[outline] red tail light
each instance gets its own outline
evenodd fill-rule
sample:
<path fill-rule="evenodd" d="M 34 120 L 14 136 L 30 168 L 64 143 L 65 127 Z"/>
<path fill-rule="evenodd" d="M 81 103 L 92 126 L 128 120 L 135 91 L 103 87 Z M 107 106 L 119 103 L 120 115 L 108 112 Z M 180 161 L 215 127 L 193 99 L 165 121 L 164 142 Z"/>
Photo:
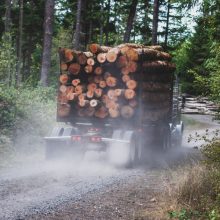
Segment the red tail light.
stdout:
<path fill-rule="evenodd" d="M 89 128 L 88 131 L 92 132 L 96 132 L 100 130 L 101 129 L 97 128 L 91 127 L 93 128 Z"/>
<path fill-rule="evenodd" d="M 76 136 L 72 136 L 71 140 L 72 138 L 72 141 L 81 141 L 81 136 L 77 135 Z"/>
<path fill-rule="evenodd" d="M 99 136 L 93 136 L 90 138 L 91 142 L 101 142 L 102 140 L 103 139 Z"/>

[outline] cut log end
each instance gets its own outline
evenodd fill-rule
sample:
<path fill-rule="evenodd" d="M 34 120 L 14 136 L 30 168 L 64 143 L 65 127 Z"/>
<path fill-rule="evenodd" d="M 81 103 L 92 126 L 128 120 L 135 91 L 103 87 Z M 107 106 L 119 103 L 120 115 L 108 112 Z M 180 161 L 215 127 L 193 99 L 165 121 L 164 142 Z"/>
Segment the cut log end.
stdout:
<path fill-rule="evenodd" d="M 131 118 L 134 114 L 134 110 L 131 106 L 127 105 L 125 107 L 124 105 L 121 109 L 121 115 L 122 117 L 127 119 Z"/>
<path fill-rule="evenodd" d="M 77 75 L 80 71 L 81 66 L 77 63 L 72 63 L 69 67 L 68 69 L 69 73 L 74 74 L 72 75 Z"/>

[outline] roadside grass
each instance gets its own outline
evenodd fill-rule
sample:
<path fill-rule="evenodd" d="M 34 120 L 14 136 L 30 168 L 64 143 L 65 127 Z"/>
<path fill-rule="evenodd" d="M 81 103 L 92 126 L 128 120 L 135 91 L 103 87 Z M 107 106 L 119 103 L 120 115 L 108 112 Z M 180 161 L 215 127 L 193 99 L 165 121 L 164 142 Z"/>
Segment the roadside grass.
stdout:
<path fill-rule="evenodd" d="M 171 168 L 170 172 L 164 172 L 167 178 L 163 178 L 162 184 L 165 186 L 163 192 L 157 193 L 157 203 L 155 207 L 152 211 L 147 210 L 143 210 L 138 219 L 160 219 L 195 220 L 199 219 L 204 220 L 220 220 L 220 141 L 217 134 L 217 138 L 212 140 L 202 147 L 203 159 L 191 164 L 186 162 L 185 165 L 181 165 L 175 168 Z"/>

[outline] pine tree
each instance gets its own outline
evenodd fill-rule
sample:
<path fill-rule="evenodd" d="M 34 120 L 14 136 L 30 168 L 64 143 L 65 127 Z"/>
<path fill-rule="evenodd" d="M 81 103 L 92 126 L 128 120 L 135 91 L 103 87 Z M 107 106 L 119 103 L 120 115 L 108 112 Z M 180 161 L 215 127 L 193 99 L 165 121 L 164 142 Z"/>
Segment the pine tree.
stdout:
<path fill-rule="evenodd" d="M 52 40 L 53 28 L 54 10 L 55 4 L 55 0 L 46 0 L 45 7 L 44 26 L 44 34 L 43 49 L 42 60 L 40 77 L 40 81 L 43 86 L 47 86 L 48 84 L 48 75 L 50 70 L 51 60 L 51 54 Z"/>

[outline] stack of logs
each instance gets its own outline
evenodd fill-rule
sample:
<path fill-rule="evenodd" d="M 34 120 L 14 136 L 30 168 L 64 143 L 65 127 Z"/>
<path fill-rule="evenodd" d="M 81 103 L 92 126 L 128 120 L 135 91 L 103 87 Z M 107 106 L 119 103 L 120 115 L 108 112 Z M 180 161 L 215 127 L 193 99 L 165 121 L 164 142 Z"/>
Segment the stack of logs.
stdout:
<path fill-rule="evenodd" d="M 143 120 L 157 120 L 168 113 L 170 104 L 170 90 L 172 77 L 172 73 L 175 69 L 175 65 L 171 63 L 171 56 L 167 53 L 163 52 L 161 46 L 146 46 L 134 44 L 123 44 L 113 48 L 111 47 L 101 46 L 97 44 L 91 44 L 89 47 L 89 52 L 84 52 L 63 48 L 59 48 L 61 74 L 59 79 L 60 83 L 58 97 L 58 109 L 57 113 L 59 118 L 79 117 L 114 118 L 120 117 L 127 119 L 134 117 L 137 112 L 138 107 L 141 107 Z"/>

